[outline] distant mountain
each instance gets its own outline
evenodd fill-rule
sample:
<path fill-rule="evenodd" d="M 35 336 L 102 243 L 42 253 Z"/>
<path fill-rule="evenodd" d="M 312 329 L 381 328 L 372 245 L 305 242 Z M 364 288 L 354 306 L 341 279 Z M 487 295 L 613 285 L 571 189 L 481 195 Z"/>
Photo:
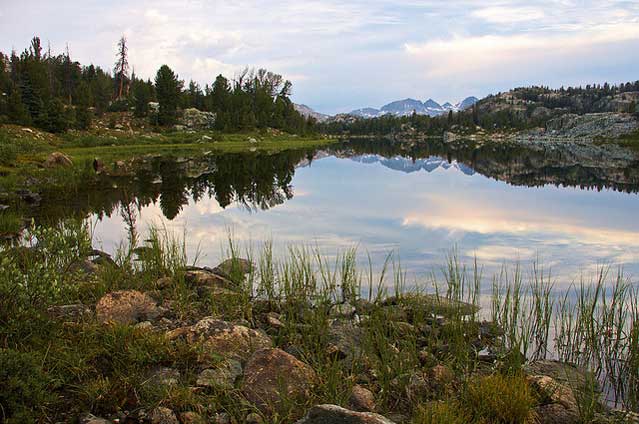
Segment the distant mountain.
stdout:
<path fill-rule="evenodd" d="M 350 111 L 350 115 L 352 115 L 365 118 L 373 118 L 382 115 L 381 111 L 379 109 L 371 108 L 361 108 L 363 109 L 358 109 L 351 112 Z"/>
<path fill-rule="evenodd" d="M 457 110 L 464 110 L 469 108 L 479 101 L 479 99 L 473 96 L 471 96 L 466 98 L 456 105 Z"/>
<path fill-rule="evenodd" d="M 468 97 L 456 105 L 447 102 L 441 105 L 432 99 L 429 99 L 423 102 L 410 98 L 394 101 L 385 105 L 378 109 L 368 107 L 352 111 L 349 115 L 365 118 L 373 118 L 388 114 L 398 116 L 409 116 L 414 112 L 420 115 L 438 116 L 447 113 L 451 111 L 455 112 L 469 108 L 479 100 L 475 97 Z"/>
<path fill-rule="evenodd" d="M 433 156 L 423 159 L 414 160 L 401 156 L 396 156 L 389 158 L 373 154 L 350 157 L 354 161 L 366 164 L 371 164 L 378 163 L 390 169 L 407 173 L 411 173 L 423 170 L 430 173 L 438 169 L 442 169 L 447 170 L 452 168 L 466 175 L 474 175 L 475 171 L 462 163 L 455 161 L 449 162 L 445 159 L 437 156 Z"/>
<path fill-rule="evenodd" d="M 311 117 L 315 118 L 319 122 L 323 122 L 329 119 L 330 117 L 329 115 L 323 114 L 315 111 L 311 108 L 303 104 L 294 104 L 295 110 L 305 117 Z"/>

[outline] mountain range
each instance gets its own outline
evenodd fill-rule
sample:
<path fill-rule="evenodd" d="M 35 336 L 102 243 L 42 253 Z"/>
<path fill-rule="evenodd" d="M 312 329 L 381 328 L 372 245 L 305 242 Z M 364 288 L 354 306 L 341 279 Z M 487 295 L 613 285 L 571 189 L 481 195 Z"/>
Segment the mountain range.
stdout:
<path fill-rule="evenodd" d="M 409 98 L 402 100 L 393 101 L 383 106 L 379 109 L 368 107 L 354 110 L 347 114 L 341 114 L 338 116 L 347 116 L 349 115 L 362 118 L 373 118 L 382 116 L 387 114 L 397 116 L 408 116 L 414 112 L 421 115 L 437 116 L 444 114 L 450 111 L 457 112 L 471 107 L 479 101 L 476 97 L 471 96 L 454 105 L 448 102 L 441 105 L 432 99 L 429 99 L 423 102 L 422 101 Z M 329 115 L 320 113 L 303 104 L 294 104 L 295 109 L 304 116 L 314 118 L 319 122 L 323 122 L 333 118 Z"/>
<path fill-rule="evenodd" d="M 410 115 L 414 112 L 421 115 L 437 116 L 447 113 L 451 111 L 455 112 L 466 109 L 473 106 L 478 100 L 475 96 L 471 96 L 454 105 L 448 102 L 441 105 L 432 99 L 429 99 L 423 102 L 419 100 L 408 98 L 407 99 L 394 101 L 383 106 L 379 109 L 369 107 L 355 110 L 349 113 L 351 115 L 366 118 L 374 118 L 388 114 L 398 116 L 406 116 Z"/>
<path fill-rule="evenodd" d="M 442 169 L 447 170 L 451 168 L 461 172 L 466 175 L 474 175 L 476 171 L 462 163 L 455 161 L 450 162 L 446 159 L 440 157 L 434 156 L 422 159 L 413 159 L 401 156 L 396 156 L 388 158 L 373 154 L 349 157 L 352 161 L 369 164 L 379 163 L 387 168 L 406 173 L 412 173 L 422 170 L 430 173 L 438 169 Z"/>

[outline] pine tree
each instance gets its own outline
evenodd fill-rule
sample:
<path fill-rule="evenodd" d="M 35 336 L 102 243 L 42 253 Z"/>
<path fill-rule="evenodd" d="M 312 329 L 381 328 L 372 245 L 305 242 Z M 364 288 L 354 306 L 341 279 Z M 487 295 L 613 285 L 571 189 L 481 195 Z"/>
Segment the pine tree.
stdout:
<path fill-rule="evenodd" d="M 134 112 L 135 117 L 144 117 L 148 115 L 149 109 L 148 103 L 151 101 L 151 89 L 150 85 L 145 82 L 141 80 L 134 80 L 133 82 Z"/>
<path fill-rule="evenodd" d="M 159 103 L 158 125 L 171 125 L 176 122 L 177 114 L 177 108 L 180 98 L 182 84 L 178 79 L 177 75 L 166 65 L 162 65 L 158 71 L 155 78 L 156 92 L 157 99 Z"/>
<path fill-rule="evenodd" d="M 75 100 L 76 106 L 76 112 L 75 121 L 77 129 L 86 130 L 90 128 L 92 121 L 92 113 L 89 108 L 91 101 L 91 94 L 88 85 L 83 81 L 78 87 Z"/>
<path fill-rule="evenodd" d="M 116 56 L 117 58 L 114 69 L 114 74 L 116 78 L 117 88 L 117 98 L 118 100 L 122 99 L 125 90 L 124 89 L 125 81 L 128 77 L 128 71 L 129 67 L 128 58 L 128 50 L 126 36 L 122 36 L 118 43 L 118 51 Z"/>
<path fill-rule="evenodd" d="M 20 90 L 14 88 L 11 92 L 8 99 L 7 110 L 7 115 L 10 121 L 22 125 L 29 125 L 31 122 L 31 117 L 28 111 L 22 101 Z"/>

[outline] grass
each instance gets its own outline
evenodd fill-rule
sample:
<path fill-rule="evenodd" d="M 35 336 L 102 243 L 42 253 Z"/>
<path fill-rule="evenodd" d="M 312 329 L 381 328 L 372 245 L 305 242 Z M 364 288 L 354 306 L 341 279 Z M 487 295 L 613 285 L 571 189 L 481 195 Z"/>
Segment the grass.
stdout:
<path fill-rule="evenodd" d="M 551 277 L 536 265 L 527 276 L 519 267 L 501 272 L 492 283 L 492 325 L 497 336 L 486 336 L 478 307 L 483 273 L 477 262 L 465 268 L 453 250 L 441 272 L 434 274 L 429 288 L 408 289 L 400 261 L 390 254 L 379 272 L 358 270 L 356 250 L 350 249 L 330 259 L 311 247 L 292 247 L 284 259 L 274 257 L 272 243 L 266 242 L 259 249 L 243 248 L 230 239 L 224 254 L 230 258 L 248 257 L 255 265 L 244 279 L 235 260 L 229 274 L 237 287 L 231 292 L 203 295 L 184 278 L 188 263 L 183 235 L 170 234 L 163 228 L 153 228 L 144 239 L 132 229 L 114 257 L 114 263 L 104 262 L 94 274 L 72 271 L 91 249 L 90 229 L 81 222 L 70 221 L 53 228 L 29 228 L 23 246 L 0 250 L 0 375 L 10 383 L 0 388 L 0 413 L 6 422 L 70 421 L 85 411 L 108 417 L 121 412 L 165 406 L 179 412 L 194 411 L 208 418 L 221 411 L 229 414 L 234 422 L 242 422 L 248 413 L 260 412 L 245 400 L 238 386 L 225 392 L 212 388 L 193 389 L 198 372 L 220 359 L 199 342 L 171 341 L 160 331 L 150 331 L 131 325 L 102 325 L 90 317 L 68 324 L 48 317 L 49 306 L 80 303 L 93 306 L 103 294 L 116 290 L 134 289 L 146 292 L 170 309 L 170 320 L 188 324 L 210 315 L 229 321 L 239 321 L 268 332 L 277 347 L 291 349 L 317 372 L 319 382 L 305 400 L 283 398 L 266 421 L 274 423 L 295 422 L 312 404 L 333 403 L 346 406 L 352 387 L 359 383 L 374 392 L 379 413 L 400 412 L 416 423 L 531 423 L 539 400 L 522 372 L 526 361 L 554 356 L 592 370 L 593 380 L 583 388 L 574 387 L 584 423 L 600 410 L 596 381 L 611 384 L 626 409 L 637 409 L 637 290 L 620 273 L 611 278 L 604 270 L 592 281 L 583 281 L 558 300 Z M 179 372 L 175 385 L 154 384 L 153 371 L 166 366 Z M 336 319 L 336 304 L 355 306 L 361 324 Z M 490 365 L 480 360 L 477 353 L 487 343 L 499 359 Z M 275 313 L 282 325 L 270 328 L 264 319 Z M 435 364 L 447 371 L 442 379 L 432 375 Z"/>

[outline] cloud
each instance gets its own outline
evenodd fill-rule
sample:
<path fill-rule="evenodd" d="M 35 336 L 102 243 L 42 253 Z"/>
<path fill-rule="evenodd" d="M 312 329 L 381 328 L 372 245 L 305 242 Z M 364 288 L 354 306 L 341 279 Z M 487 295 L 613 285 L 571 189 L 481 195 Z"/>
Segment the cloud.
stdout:
<path fill-rule="evenodd" d="M 482 19 L 488 22 L 498 24 L 510 24 L 542 19 L 546 18 L 543 10 L 535 7 L 512 7 L 494 6 L 476 10 L 471 13 L 471 16 Z"/>

